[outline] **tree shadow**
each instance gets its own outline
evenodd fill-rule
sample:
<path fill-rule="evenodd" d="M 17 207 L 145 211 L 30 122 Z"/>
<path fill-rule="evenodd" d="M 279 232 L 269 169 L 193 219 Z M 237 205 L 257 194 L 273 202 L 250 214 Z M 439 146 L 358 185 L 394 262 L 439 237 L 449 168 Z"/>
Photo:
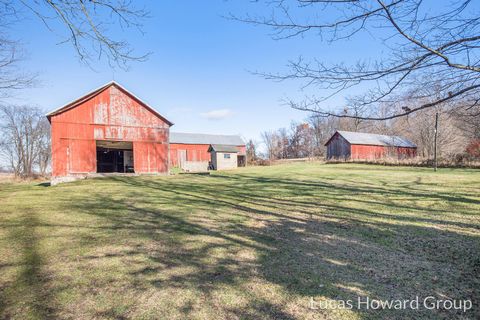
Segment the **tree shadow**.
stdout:
<path fill-rule="evenodd" d="M 37 235 L 37 227 L 40 224 L 36 213 L 30 210 L 26 210 L 19 221 L 18 225 L 9 227 L 9 232 L 8 241 L 11 245 L 20 249 L 18 252 L 19 262 L 2 265 L 0 269 L 7 267 L 12 268 L 18 268 L 17 276 L 14 280 L 3 287 L 0 293 L 0 315 L 5 319 L 14 318 L 19 316 L 10 309 L 11 306 L 21 304 L 22 318 L 43 319 L 51 319 L 56 317 L 55 293 L 49 285 L 49 279 L 51 276 L 45 271 L 46 262 L 40 251 L 40 239 Z"/>
<path fill-rule="evenodd" d="M 140 245 L 119 255 L 140 255 L 148 257 L 149 263 L 130 273 L 136 288 L 198 288 L 207 299 L 215 300 L 215 291 L 222 286 L 239 287 L 254 276 L 281 287 L 289 295 L 302 298 L 301 313 L 315 315 L 317 311 L 308 309 L 308 298 L 357 301 L 358 297 L 385 300 L 433 296 L 442 299 L 473 299 L 477 307 L 480 284 L 478 277 L 480 262 L 478 254 L 480 248 L 477 236 L 431 227 L 430 223 L 446 227 L 478 229 L 474 224 L 402 216 L 394 213 L 398 208 L 388 200 L 388 196 L 427 197 L 462 203 L 477 204 L 476 200 L 463 196 L 450 197 L 439 193 L 417 193 L 404 189 L 398 190 L 373 187 L 355 188 L 339 186 L 323 182 L 304 182 L 266 178 L 239 178 L 235 176 L 200 177 L 196 180 L 111 177 L 114 182 L 126 185 L 131 191 L 132 199 L 114 199 L 106 193 L 82 198 L 72 204 L 74 210 L 106 219 L 113 230 L 126 230 L 132 238 L 140 236 L 160 243 L 159 247 Z M 294 318 L 279 301 L 265 301 L 260 297 L 252 297 L 245 307 L 225 310 L 231 316 L 261 318 Z M 434 310 L 353 310 L 361 318 L 446 318 L 464 316 L 460 311 Z M 322 203 L 321 193 L 328 199 L 342 201 L 345 192 L 386 195 L 380 210 L 393 210 L 390 214 L 370 210 Z M 193 215 L 194 211 L 207 212 L 219 208 L 230 217 L 217 217 L 213 212 L 206 224 Z M 256 260 L 241 261 L 237 258 L 244 247 L 256 252 Z M 259 222 L 261 227 L 253 228 L 243 222 L 252 220 Z M 188 314 L 192 310 L 185 301 L 184 311 Z M 381 220 L 364 219 L 364 216 L 385 218 Z M 278 198 L 279 189 L 289 198 Z M 180 274 L 175 273 L 176 269 L 189 270 Z M 478 315 L 478 308 L 467 315 Z M 198 246 L 189 246 L 200 241 L 206 241 Z M 215 256 L 219 250 L 225 254 Z M 215 257 L 207 262 L 205 257 Z M 426 210 L 416 206 L 417 211 Z"/>
<path fill-rule="evenodd" d="M 342 184 L 340 180 L 299 180 L 271 177 L 258 177 L 237 173 L 233 174 L 194 175 L 163 178 L 147 177 L 112 177 L 99 180 L 78 182 L 84 184 L 100 182 L 105 185 L 87 192 L 69 193 L 67 200 L 56 203 L 56 209 L 72 214 L 72 223 L 40 220 L 36 214 L 26 209 L 21 220 L 3 222 L 0 227 L 11 230 L 8 240 L 20 248 L 21 260 L 14 264 L 21 269 L 16 279 L 0 290 L 0 315 L 4 318 L 15 317 L 9 306 L 16 299 L 26 300 L 26 312 L 41 318 L 62 317 L 62 308 L 56 303 L 56 296 L 61 288 L 50 281 L 53 276 L 47 272 L 48 257 L 43 256 L 40 244 L 44 237 L 57 237 L 50 230 L 66 230 L 72 234 L 67 245 L 81 248 L 74 261 L 70 261 L 83 279 L 81 283 L 85 296 L 95 299 L 95 294 L 113 289 L 136 296 L 169 293 L 175 305 L 173 317 L 198 317 L 198 310 L 204 307 L 211 311 L 210 316 L 222 318 L 277 319 L 312 318 L 333 318 L 332 310 L 313 310 L 309 308 L 309 300 L 353 300 L 367 296 L 373 299 L 409 299 L 428 296 L 444 299 L 473 299 L 476 309 L 466 314 L 453 310 L 351 310 L 350 316 L 368 319 L 405 319 L 474 318 L 479 316 L 478 301 L 480 286 L 480 249 L 477 220 L 456 221 L 447 217 L 447 209 L 458 208 L 456 215 L 475 216 L 468 208 L 477 208 L 479 203 L 471 194 L 459 192 L 454 195 L 426 190 L 419 180 L 415 188 L 407 185 Z M 113 299 L 90 317 L 100 318 L 131 318 L 143 316 L 135 313 L 135 307 L 148 309 L 143 300 L 132 300 L 130 305 L 120 308 Z M 110 272 L 121 273 L 121 280 L 107 277 Z M 430 207 L 416 203 L 424 200 L 433 202 Z M 435 206 L 436 201 L 448 202 L 448 206 Z M 7 268 L 13 263 L 2 263 L 0 269 Z M 196 296 L 177 294 L 193 291 Z"/>
<path fill-rule="evenodd" d="M 50 187 L 51 185 L 51 183 L 49 182 L 41 182 L 43 183 L 38 183 L 37 186 L 44 187 Z"/>

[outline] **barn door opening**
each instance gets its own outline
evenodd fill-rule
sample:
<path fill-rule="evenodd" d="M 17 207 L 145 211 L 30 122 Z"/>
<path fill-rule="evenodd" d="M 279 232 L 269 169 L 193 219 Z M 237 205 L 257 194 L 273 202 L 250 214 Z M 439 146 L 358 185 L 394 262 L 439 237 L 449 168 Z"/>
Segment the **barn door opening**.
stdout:
<path fill-rule="evenodd" d="M 246 156 L 244 155 L 238 155 L 237 158 L 237 166 L 240 167 L 245 167 L 246 165 Z"/>
<path fill-rule="evenodd" d="M 116 141 L 96 141 L 97 169 L 97 173 L 134 173 L 133 142 Z"/>

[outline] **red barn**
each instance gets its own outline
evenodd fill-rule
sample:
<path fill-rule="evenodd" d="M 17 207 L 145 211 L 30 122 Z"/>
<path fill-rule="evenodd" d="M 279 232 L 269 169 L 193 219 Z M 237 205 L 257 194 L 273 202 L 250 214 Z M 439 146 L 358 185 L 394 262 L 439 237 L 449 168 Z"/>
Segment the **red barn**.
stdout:
<path fill-rule="evenodd" d="M 80 176 L 84 176 L 94 173 L 112 172 L 157 173 L 167 173 L 169 169 L 169 129 L 173 124 L 161 115 L 157 111 L 115 82 L 111 82 L 66 105 L 47 114 L 47 117 L 51 124 L 52 158 L 52 181 L 68 180 Z"/>
<path fill-rule="evenodd" d="M 415 144 L 403 137 L 365 133 L 344 131 L 336 131 L 334 135 L 329 139 L 325 145 L 327 148 L 327 159 L 349 159 L 358 160 L 362 159 L 367 160 L 384 158 L 388 157 L 403 158 L 415 157 L 417 148 Z"/>
<path fill-rule="evenodd" d="M 210 145 L 223 145 L 235 147 L 238 151 L 238 166 L 245 166 L 246 162 L 246 147 L 244 142 L 240 136 L 236 135 L 218 135 L 189 133 L 178 133 L 172 132 L 170 135 L 170 164 L 175 167 L 180 166 L 183 161 L 211 161 L 211 156 L 209 150 Z"/>

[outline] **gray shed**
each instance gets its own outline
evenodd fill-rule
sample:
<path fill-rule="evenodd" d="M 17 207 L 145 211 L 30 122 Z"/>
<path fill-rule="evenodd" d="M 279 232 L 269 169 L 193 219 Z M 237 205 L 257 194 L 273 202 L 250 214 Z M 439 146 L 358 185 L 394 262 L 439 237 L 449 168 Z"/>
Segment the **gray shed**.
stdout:
<path fill-rule="evenodd" d="M 211 155 L 211 163 L 214 170 L 220 170 L 238 168 L 238 150 L 235 146 L 227 145 L 211 144 L 208 150 Z"/>

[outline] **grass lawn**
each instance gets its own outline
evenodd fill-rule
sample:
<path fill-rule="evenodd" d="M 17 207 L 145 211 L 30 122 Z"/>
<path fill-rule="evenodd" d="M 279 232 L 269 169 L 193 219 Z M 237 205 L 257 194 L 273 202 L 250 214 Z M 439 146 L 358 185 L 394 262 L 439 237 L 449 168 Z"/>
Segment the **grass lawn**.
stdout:
<path fill-rule="evenodd" d="M 437 173 L 425 168 L 386 167 L 348 164 L 330 165 L 311 163 L 247 168 L 207 176 L 182 174 L 168 177 L 117 177 L 79 181 L 51 187 L 36 183 L 0 183 L 0 318 L 31 319 L 53 318 L 84 319 L 100 318 L 123 319 L 234 319 L 239 318 L 262 319 L 388 319 L 453 318 L 473 319 L 479 317 L 480 278 L 480 170 L 442 169 Z M 411 299 L 420 296 L 420 310 L 357 310 L 357 296 L 372 299 Z M 423 309 L 422 300 L 429 295 L 439 299 L 472 299 L 475 307 L 467 312 Z M 354 301 L 354 309 L 309 309 L 311 299 L 317 303 L 335 303 L 340 299 Z"/>

